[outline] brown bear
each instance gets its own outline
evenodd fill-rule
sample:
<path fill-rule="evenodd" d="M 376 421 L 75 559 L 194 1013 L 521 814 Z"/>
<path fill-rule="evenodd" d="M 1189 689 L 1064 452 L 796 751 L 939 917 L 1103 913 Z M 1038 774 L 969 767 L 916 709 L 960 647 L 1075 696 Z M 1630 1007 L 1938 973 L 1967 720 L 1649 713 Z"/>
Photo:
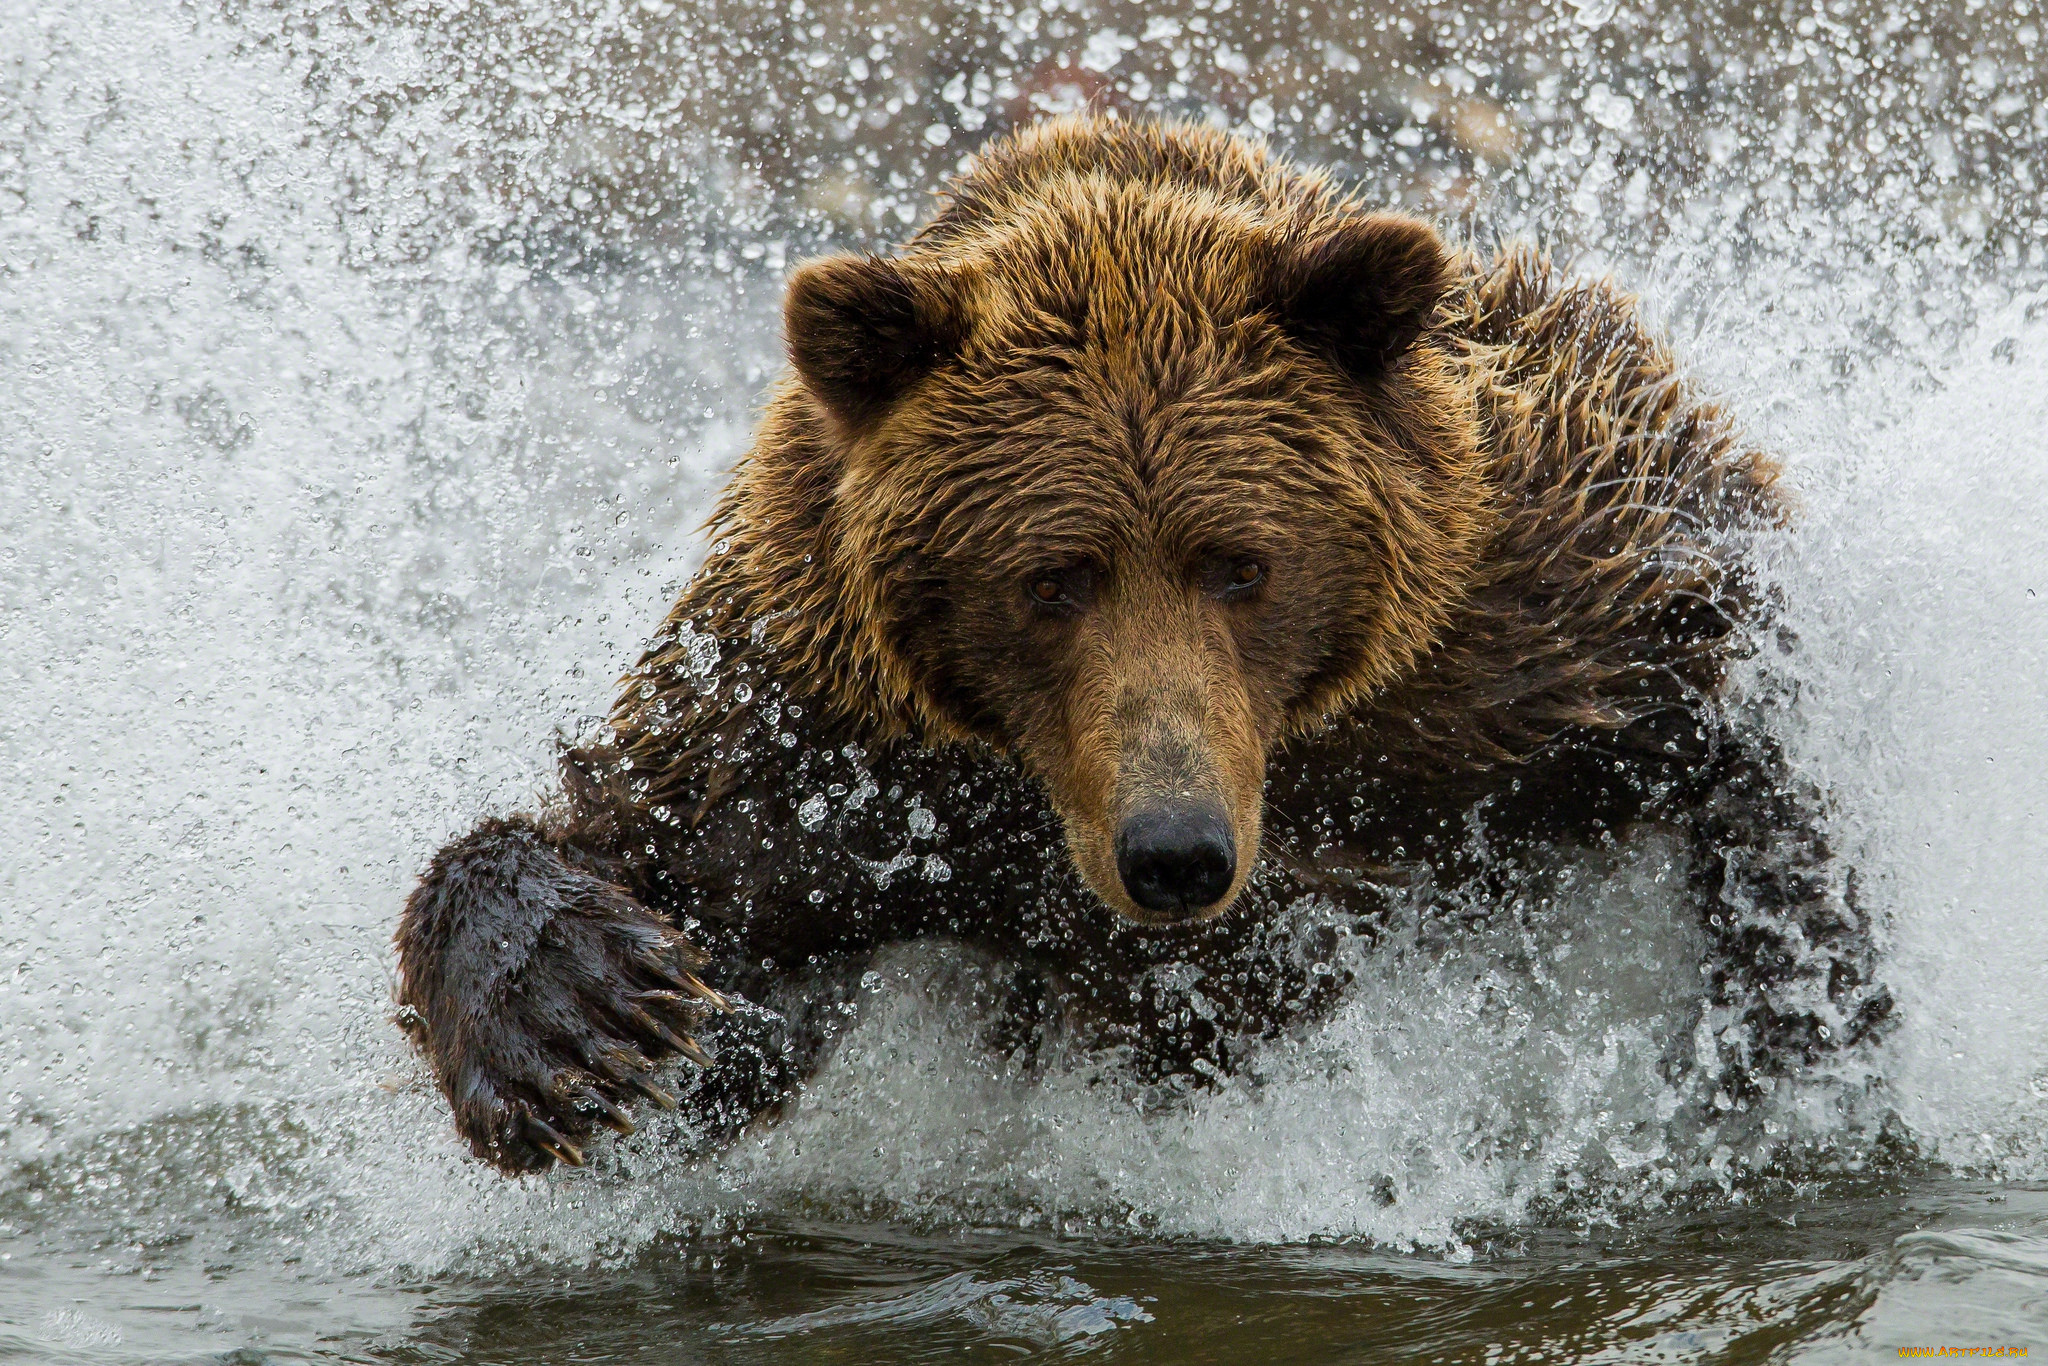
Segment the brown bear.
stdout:
<path fill-rule="evenodd" d="M 784 316 L 792 366 L 711 521 L 712 553 L 623 687 L 602 739 L 565 754 L 561 800 L 538 817 L 491 821 L 440 853 L 407 904 L 398 933 L 401 1011 L 477 1155 L 510 1172 L 580 1161 L 594 1123 L 626 1131 L 634 1095 L 673 1106 L 648 1069 L 670 1053 L 694 1060 L 687 1103 L 714 1139 L 781 1101 L 814 1063 L 866 954 L 912 935 L 954 935 L 1007 964 L 1020 1048 L 1050 1029 L 1126 1053 L 1145 1074 L 1200 1085 L 1341 993 L 1334 941 L 1372 932 L 1390 897 L 1465 892 L 1646 821 L 1681 831 L 1712 952 L 1706 1001 L 1732 1020 L 1714 1060 L 1733 1089 L 1866 1035 L 1887 1016 L 1867 929 L 1820 835 L 1815 796 L 1723 702 L 1727 673 L 1764 612 L 1742 548 L 1786 516 L 1773 462 L 1745 446 L 1612 285 L 1566 279 L 1530 248 L 1459 252 L 1416 219 L 1374 211 L 1246 141 L 1200 127 L 1079 119 L 1047 123 L 989 146 L 899 255 L 818 259 L 791 277 Z"/>

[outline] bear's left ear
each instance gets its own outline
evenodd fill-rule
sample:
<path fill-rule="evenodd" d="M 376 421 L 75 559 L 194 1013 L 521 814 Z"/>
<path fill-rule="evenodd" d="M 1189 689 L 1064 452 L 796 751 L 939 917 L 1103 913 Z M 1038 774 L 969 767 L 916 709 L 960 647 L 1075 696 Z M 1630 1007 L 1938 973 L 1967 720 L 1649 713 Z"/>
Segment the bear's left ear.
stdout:
<path fill-rule="evenodd" d="M 957 349 L 964 336 L 961 314 L 949 292 L 933 273 L 881 257 L 843 255 L 807 262 L 790 279 L 784 309 L 786 341 L 792 364 L 811 394 L 845 427 L 858 433 L 880 417 L 916 380 Z"/>
<path fill-rule="evenodd" d="M 1319 237 L 1283 246 L 1276 262 L 1272 286 L 1274 308 L 1283 326 L 1299 341 L 1334 358 L 1346 370 L 1362 378 L 1379 376 L 1406 351 L 1429 323 L 1439 301 L 1454 280 L 1451 254 L 1435 230 L 1421 221 L 1397 215 L 1370 215 L 1350 219 Z"/>

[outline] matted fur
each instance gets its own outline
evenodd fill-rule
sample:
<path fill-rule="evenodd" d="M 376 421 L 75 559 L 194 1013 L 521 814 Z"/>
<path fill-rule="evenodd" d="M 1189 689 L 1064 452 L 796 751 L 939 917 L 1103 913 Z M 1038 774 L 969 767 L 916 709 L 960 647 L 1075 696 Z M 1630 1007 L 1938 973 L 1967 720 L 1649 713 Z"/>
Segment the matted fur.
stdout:
<path fill-rule="evenodd" d="M 1651 819 L 1691 832 L 1696 890 L 1716 927 L 1715 999 L 1754 1027 L 1723 1061 L 1742 1077 L 1860 1036 L 1889 1008 L 1869 979 L 1867 928 L 1832 875 L 1813 800 L 1719 714 L 1724 672 L 1756 610 L 1741 556 L 1750 535 L 1783 522 L 1775 465 L 1741 442 L 1613 285 L 1566 278 L 1534 250 L 1454 251 L 1416 220 L 1376 213 L 1251 143 L 1206 129 L 1082 119 L 1051 122 L 986 148 L 926 228 L 893 258 L 833 258 L 796 271 L 786 312 L 793 363 L 711 520 L 715 549 L 624 686 L 606 737 L 567 756 L 564 803 L 539 828 L 561 869 L 489 903 L 477 836 L 447 854 L 414 895 L 400 939 L 405 1000 L 420 1021 L 467 1021 L 419 1035 L 478 1153 L 517 1169 L 569 1152 L 628 1090 L 586 1056 L 654 1058 L 680 1044 L 603 1002 L 671 980 L 674 1031 L 702 1023 L 698 976 L 785 1010 L 787 1065 L 753 1061 L 747 1074 L 786 1087 L 826 1038 L 804 987 L 891 939 L 939 931 L 987 946 L 1086 1040 L 1128 1043 L 1164 1071 L 1216 1071 L 1251 1038 L 1314 1012 L 1338 985 L 1275 913 L 1308 888 L 1362 899 L 1390 864 L 1420 860 L 1457 875 L 1462 813 L 1482 801 L 1501 838 L 1540 847 Z M 1119 885 L 1109 842 L 1120 818 L 1162 793 L 1220 803 L 1242 857 L 1213 924 L 1156 932 Z M 588 902 L 588 878 L 612 879 L 654 925 L 674 919 L 710 960 L 705 969 L 669 934 L 608 965 L 620 908 L 606 901 L 572 973 L 544 927 Z M 513 933 L 538 946 L 526 976 L 549 1002 L 448 1000 Z M 780 1094 L 718 1079 L 735 1124 Z M 1206 979 L 1201 1013 L 1172 982 Z M 1048 579 L 1061 593 L 1050 609 L 1025 594 Z"/>

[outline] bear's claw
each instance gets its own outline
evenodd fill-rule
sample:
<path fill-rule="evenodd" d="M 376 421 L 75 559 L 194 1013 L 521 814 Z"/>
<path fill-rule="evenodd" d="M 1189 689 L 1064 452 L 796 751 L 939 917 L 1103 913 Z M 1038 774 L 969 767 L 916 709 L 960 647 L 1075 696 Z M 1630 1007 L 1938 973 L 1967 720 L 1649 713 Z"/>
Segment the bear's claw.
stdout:
<path fill-rule="evenodd" d="M 690 972 L 678 970 L 654 955 L 642 955 L 639 965 L 650 974 L 674 988 L 673 992 L 643 993 L 643 998 L 659 995 L 682 1001 L 683 997 L 677 996 L 677 991 L 702 1002 L 719 1011 L 728 1011 L 732 1008 L 730 1000 L 704 983 Z M 693 961 L 702 957 L 684 943 L 685 961 L 692 961 L 692 966 L 702 965 Z"/>
<path fill-rule="evenodd" d="M 656 1018 L 645 1008 L 635 1004 L 626 1006 L 619 1012 L 621 1017 L 645 1033 L 653 1036 L 669 1049 L 688 1058 L 700 1066 L 711 1066 L 711 1059 L 696 1044 L 694 1040 L 673 1030 Z"/>
<path fill-rule="evenodd" d="M 533 1143 L 567 1165 L 581 1167 L 585 1165 L 585 1159 L 580 1149 L 548 1124 L 530 1112 L 520 1112 L 521 1125 L 527 1131 L 526 1136 Z"/>
<path fill-rule="evenodd" d="M 594 1111 L 599 1121 L 623 1136 L 632 1135 L 636 1128 L 624 1111 L 589 1086 L 579 1086 L 572 1089 L 571 1098 L 580 1110 Z"/>
<path fill-rule="evenodd" d="M 625 1085 L 664 1110 L 673 1111 L 679 1106 L 676 1097 L 663 1089 L 638 1077 L 627 1078 Z"/>

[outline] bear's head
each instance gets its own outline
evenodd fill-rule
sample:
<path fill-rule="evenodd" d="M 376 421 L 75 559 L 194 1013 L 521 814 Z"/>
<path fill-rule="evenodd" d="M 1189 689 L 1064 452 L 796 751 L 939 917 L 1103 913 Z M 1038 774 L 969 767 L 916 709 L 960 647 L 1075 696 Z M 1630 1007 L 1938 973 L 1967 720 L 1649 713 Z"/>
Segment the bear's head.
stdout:
<path fill-rule="evenodd" d="M 784 316 L 796 379 L 781 403 L 790 436 L 776 443 L 775 513 L 798 522 L 832 599 L 833 689 L 929 740 L 974 740 L 1015 756 L 1049 791 L 1077 867 L 1100 898 L 1133 921 L 1155 924 L 1220 915 L 1240 894 L 1259 851 L 1268 756 L 1416 667 L 1468 585 L 1486 510 L 1474 406 L 1454 349 L 1432 327 L 1455 264 L 1436 232 L 1411 218 L 1364 212 L 1243 143 L 1200 130 L 1068 124 L 987 155 L 939 220 L 896 258 L 840 256 L 803 265 L 790 282 Z"/>

